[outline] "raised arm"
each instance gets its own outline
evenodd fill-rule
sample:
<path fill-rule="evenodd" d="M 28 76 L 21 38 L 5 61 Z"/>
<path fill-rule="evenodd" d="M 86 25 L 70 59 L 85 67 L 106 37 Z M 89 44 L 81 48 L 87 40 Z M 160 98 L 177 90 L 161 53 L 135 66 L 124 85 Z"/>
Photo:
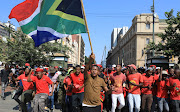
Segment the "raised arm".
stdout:
<path fill-rule="evenodd" d="M 31 82 L 32 82 L 31 75 L 33 70 L 31 68 L 31 70 L 28 76 L 28 80 L 26 81 Z"/>
<path fill-rule="evenodd" d="M 93 53 L 90 55 L 90 59 L 88 63 L 89 64 L 86 64 L 84 75 L 86 76 L 88 74 L 88 70 L 89 70 L 92 64 L 92 63 L 95 59 L 95 55 Z"/>
<path fill-rule="evenodd" d="M 163 68 L 161 66 L 160 76 L 159 77 L 159 81 L 163 80 L 162 79 L 162 72 Z"/>

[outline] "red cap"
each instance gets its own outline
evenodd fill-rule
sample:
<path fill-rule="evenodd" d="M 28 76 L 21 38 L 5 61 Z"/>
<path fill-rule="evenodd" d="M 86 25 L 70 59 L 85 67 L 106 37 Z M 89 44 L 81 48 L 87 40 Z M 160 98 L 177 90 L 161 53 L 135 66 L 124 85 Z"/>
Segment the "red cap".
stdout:
<path fill-rule="evenodd" d="M 56 66 L 53 68 L 58 68 L 58 66 Z"/>
<path fill-rule="evenodd" d="M 156 70 L 156 65 L 150 65 L 150 67 L 154 67 Z"/>
<path fill-rule="evenodd" d="M 102 67 L 102 65 L 98 64 L 96 65 L 99 66 L 101 69 Z"/>
<path fill-rule="evenodd" d="M 40 68 L 38 68 L 37 67 L 36 72 L 43 72 L 44 70 Z"/>
<path fill-rule="evenodd" d="M 25 66 L 30 66 L 30 64 L 28 63 L 26 63 Z"/>
<path fill-rule="evenodd" d="M 136 70 L 136 66 L 133 64 L 127 66 L 132 67 Z"/>
<path fill-rule="evenodd" d="M 46 67 L 45 69 L 48 71 L 49 69 Z"/>
<path fill-rule="evenodd" d="M 102 68 L 102 65 L 98 64 L 92 64 L 93 66 L 96 65 L 100 68 Z"/>

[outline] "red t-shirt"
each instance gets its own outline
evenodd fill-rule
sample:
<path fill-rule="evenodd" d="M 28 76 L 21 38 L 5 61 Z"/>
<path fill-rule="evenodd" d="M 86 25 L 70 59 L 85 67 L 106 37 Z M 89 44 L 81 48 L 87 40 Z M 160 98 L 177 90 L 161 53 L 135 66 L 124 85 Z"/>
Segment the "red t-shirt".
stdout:
<path fill-rule="evenodd" d="M 167 88 L 166 84 L 168 81 L 169 80 L 164 81 L 166 80 L 161 80 L 163 81 L 158 81 L 156 82 L 157 86 L 157 95 L 156 96 L 160 98 L 168 98 L 168 86 Z"/>
<path fill-rule="evenodd" d="M 49 77 L 45 75 L 43 75 L 41 79 L 38 79 L 36 76 L 32 77 L 32 81 L 36 83 L 36 94 L 43 93 L 45 93 L 49 95 L 49 84 L 53 84 L 53 83 Z"/>
<path fill-rule="evenodd" d="M 154 82 L 154 77 L 152 76 L 149 77 L 145 75 L 145 77 L 143 74 L 142 78 L 143 76 L 143 86 L 148 86 L 152 87 L 152 85 Z M 144 88 L 141 89 L 142 94 L 152 94 L 152 89 Z"/>
<path fill-rule="evenodd" d="M 115 91 L 112 91 L 112 94 L 119 94 L 123 93 L 123 87 L 122 86 L 123 82 L 127 81 L 126 80 L 126 76 L 122 73 L 119 75 L 117 75 L 117 72 L 115 73 L 111 76 L 110 77 L 111 83 L 114 87 L 115 85 Z"/>
<path fill-rule="evenodd" d="M 74 86 L 72 90 L 73 93 L 80 93 L 84 92 L 84 86 L 81 90 L 77 89 L 84 84 L 84 76 L 81 72 L 77 77 L 76 73 L 73 73 L 69 76 L 71 76 L 71 79 L 73 83 L 73 87 Z"/>
<path fill-rule="evenodd" d="M 29 82 L 27 81 L 28 79 L 28 75 L 26 78 L 25 73 L 21 75 L 17 78 L 17 79 L 22 81 L 23 87 L 23 91 L 29 90 L 29 89 L 33 90 L 33 85 L 34 87 L 33 82 Z M 31 75 L 31 78 L 35 76 Z"/>
<path fill-rule="evenodd" d="M 111 71 L 110 75 L 112 75 L 117 72 L 115 71 Z"/>
<path fill-rule="evenodd" d="M 143 83 L 143 79 L 141 74 L 139 73 L 135 73 L 137 74 L 128 74 L 127 78 L 129 82 L 134 82 L 132 83 L 138 84 Z M 128 92 L 132 94 L 141 94 L 140 87 L 136 86 L 133 85 L 129 83 L 129 88 Z"/>
<path fill-rule="evenodd" d="M 103 72 L 103 73 L 106 77 L 108 81 L 108 76 L 107 72 Z"/>
<path fill-rule="evenodd" d="M 168 82 L 167 85 L 168 86 L 173 86 L 174 83 L 178 84 L 174 87 L 170 89 L 170 99 L 173 100 L 180 100 L 180 83 L 179 79 L 175 79 L 174 77 L 170 77 Z"/>
<path fill-rule="evenodd" d="M 70 86 L 72 81 L 70 77 L 68 76 L 64 79 L 63 83 L 66 84 L 68 92 L 67 90 L 66 95 L 71 96 L 72 96 L 72 89 L 71 91 L 72 88 Z"/>

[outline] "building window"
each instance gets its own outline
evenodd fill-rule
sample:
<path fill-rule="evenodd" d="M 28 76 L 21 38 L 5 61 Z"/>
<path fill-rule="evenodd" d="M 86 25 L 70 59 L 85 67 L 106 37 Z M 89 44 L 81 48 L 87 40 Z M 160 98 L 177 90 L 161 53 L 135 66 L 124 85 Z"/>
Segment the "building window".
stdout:
<path fill-rule="evenodd" d="M 150 23 L 147 23 L 146 25 L 146 29 L 150 29 Z"/>
<path fill-rule="evenodd" d="M 146 38 L 146 44 L 149 44 L 150 40 L 149 38 Z"/>

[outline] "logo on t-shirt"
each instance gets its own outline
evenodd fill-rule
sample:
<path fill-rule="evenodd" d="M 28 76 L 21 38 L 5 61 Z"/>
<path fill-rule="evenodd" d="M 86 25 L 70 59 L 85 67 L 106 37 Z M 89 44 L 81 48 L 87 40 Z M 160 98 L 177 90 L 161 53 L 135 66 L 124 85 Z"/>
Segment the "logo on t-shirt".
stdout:
<path fill-rule="evenodd" d="M 117 87 L 121 87 L 122 83 L 122 80 L 116 79 L 115 80 L 115 86 Z"/>
<path fill-rule="evenodd" d="M 132 80 L 129 82 L 134 83 L 136 84 L 136 81 Z M 130 88 L 133 89 L 134 85 L 130 84 Z"/>
<path fill-rule="evenodd" d="M 27 79 L 23 79 L 23 81 L 27 81 Z"/>
<path fill-rule="evenodd" d="M 177 86 L 175 89 L 177 91 L 177 95 L 180 95 L 180 90 Z"/>

